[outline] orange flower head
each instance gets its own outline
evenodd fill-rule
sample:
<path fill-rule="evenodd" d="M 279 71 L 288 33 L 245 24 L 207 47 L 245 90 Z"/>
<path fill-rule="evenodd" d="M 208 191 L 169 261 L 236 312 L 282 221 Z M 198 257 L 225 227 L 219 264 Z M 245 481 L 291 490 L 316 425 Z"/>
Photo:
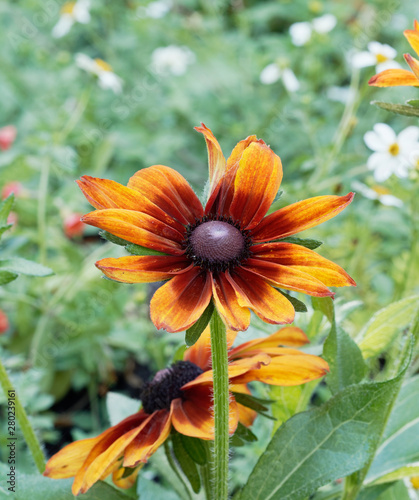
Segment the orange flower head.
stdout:
<path fill-rule="evenodd" d="M 210 333 L 208 327 L 195 345 L 185 351 L 184 359 L 157 373 L 151 382 L 145 385 L 141 395 L 142 409 L 95 437 L 73 442 L 49 459 L 44 475 L 54 479 L 75 477 L 71 492 L 75 495 L 84 493 L 95 483 L 111 474 L 115 484 L 124 489 L 132 486 L 140 469 L 148 459 L 168 438 L 172 428 L 183 435 L 208 440 L 214 439 L 212 384 L 212 371 L 210 365 Z M 228 369 L 230 389 L 236 393 L 251 394 L 246 384 L 254 380 L 273 385 L 298 385 L 321 377 L 327 373 L 328 364 L 319 357 L 303 353 L 295 349 L 308 341 L 304 333 L 296 327 L 286 327 L 267 338 L 250 341 L 231 349 L 237 332 L 228 331 L 229 355 L 230 362 Z M 254 411 L 238 403 L 231 393 L 229 429 L 230 434 L 234 434 L 239 421 L 246 426 L 251 425 L 256 415 Z"/>
<path fill-rule="evenodd" d="M 419 87 L 419 60 L 416 59 L 409 54 L 405 54 L 404 57 L 412 71 L 400 69 L 388 69 L 372 77 L 368 83 L 372 86 L 383 87 L 406 86 L 415 86 Z M 414 30 L 405 30 L 404 34 L 411 46 L 419 57 L 419 21 L 414 20 Z"/>
<path fill-rule="evenodd" d="M 301 292 L 316 296 L 332 296 L 329 286 L 355 285 L 354 281 L 341 267 L 300 245 L 280 240 L 334 217 L 353 200 L 353 192 L 343 196 L 320 196 L 295 203 L 266 216 L 279 188 L 282 178 L 281 159 L 261 140 L 252 135 L 238 143 L 226 162 L 218 142 L 210 130 L 204 125 L 195 129 L 205 136 L 209 159 L 209 196 L 204 208 L 187 181 L 176 171 L 166 166 L 156 165 L 139 171 L 129 180 L 127 188 L 111 180 L 83 176 L 78 183 L 89 202 L 97 209 L 81 218 L 85 223 L 101 228 L 124 240 L 165 254 L 102 259 L 95 264 L 109 278 L 126 283 L 168 281 L 155 292 L 150 305 L 151 318 L 157 328 L 175 332 L 186 330 L 198 320 L 212 299 L 227 327 L 238 331 L 248 329 L 251 309 L 263 320 L 273 324 L 287 324 L 293 321 L 295 313 L 291 302 L 275 288 Z"/>

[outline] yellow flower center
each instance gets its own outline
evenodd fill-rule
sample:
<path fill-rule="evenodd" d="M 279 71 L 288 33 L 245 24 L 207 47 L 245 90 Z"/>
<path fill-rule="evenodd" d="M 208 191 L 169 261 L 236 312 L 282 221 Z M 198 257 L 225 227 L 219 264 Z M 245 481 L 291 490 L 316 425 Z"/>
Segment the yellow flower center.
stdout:
<path fill-rule="evenodd" d="M 76 2 L 66 2 L 62 7 L 60 12 L 62 13 L 60 14 L 65 14 L 72 15 Z"/>
<path fill-rule="evenodd" d="M 397 156 L 399 153 L 399 149 L 400 151 L 399 145 L 396 143 L 394 143 L 389 147 L 388 152 L 393 156 Z"/>
<path fill-rule="evenodd" d="M 390 194 L 390 190 L 382 186 L 377 185 L 373 185 L 375 186 L 372 186 L 372 190 L 376 192 L 379 195 L 385 195 Z"/>
<path fill-rule="evenodd" d="M 387 61 L 388 59 L 388 57 L 382 54 L 377 54 L 376 57 L 377 63 L 382 63 Z"/>
<path fill-rule="evenodd" d="M 107 63 L 101 59 L 97 58 L 95 60 L 96 63 L 99 67 L 101 69 L 104 71 L 112 72 L 112 67 Z"/>

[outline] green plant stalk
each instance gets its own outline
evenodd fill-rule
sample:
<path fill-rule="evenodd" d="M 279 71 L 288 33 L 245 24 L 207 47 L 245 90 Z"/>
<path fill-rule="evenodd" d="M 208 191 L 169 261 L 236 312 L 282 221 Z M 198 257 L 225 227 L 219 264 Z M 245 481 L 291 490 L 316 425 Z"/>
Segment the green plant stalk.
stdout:
<path fill-rule="evenodd" d="M 38 241 L 40 252 L 40 262 L 44 265 L 46 264 L 47 252 L 46 225 L 46 216 L 47 196 L 50 167 L 50 159 L 46 157 L 41 169 L 41 173 L 38 191 L 38 208 L 37 212 L 38 234 Z"/>
<path fill-rule="evenodd" d="M 229 390 L 228 367 L 228 358 L 226 328 L 215 308 L 210 322 L 213 377 L 214 417 L 215 427 L 215 433 L 213 459 L 214 473 L 213 497 L 219 500 L 226 500 L 228 497 L 228 470 L 229 448 Z"/>
<path fill-rule="evenodd" d="M 0 384 L 2 387 L 7 398 L 11 392 L 8 391 L 13 391 L 14 395 L 14 404 L 16 419 L 19 425 L 26 443 L 31 453 L 37 468 L 40 473 L 43 473 L 45 469 L 45 458 L 39 441 L 29 420 L 24 408 L 21 403 L 3 364 L 0 359 Z"/>
<path fill-rule="evenodd" d="M 187 498 L 190 500 L 192 500 L 192 496 L 187 485 L 178 469 L 175 462 L 168 444 L 168 443 L 167 439 L 164 443 L 164 448 L 166 456 L 167 459 L 169 464 L 176 476 L 179 480 L 183 486 L 185 490 Z"/>

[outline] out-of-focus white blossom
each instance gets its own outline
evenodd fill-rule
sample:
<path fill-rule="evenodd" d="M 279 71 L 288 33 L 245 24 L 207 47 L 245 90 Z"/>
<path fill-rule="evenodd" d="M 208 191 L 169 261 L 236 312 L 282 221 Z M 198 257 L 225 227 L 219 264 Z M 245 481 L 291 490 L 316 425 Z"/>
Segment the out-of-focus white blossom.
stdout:
<path fill-rule="evenodd" d="M 196 59 L 195 55 L 188 47 L 182 46 L 171 45 L 166 47 L 161 47 L 154 50 L 151 56 L 151 68 L 153 72 L 161 76 L 166 76 L 171 74 L 176 76 L 180 76 L 184 74 L 190 64 L 194 63 Z"/>
<path fill-rule="evenodd" d="M 313 31 L 321 34 L 325 34 L 329 32 L 336 26 L 337 22 L 336 17 L 332 14 L 325 14 L 325 15 L 315 18 L 310 22 L 299 22 L 295 23 L 290 26 L 289 31 L 293 44 L 297 46 L 302 46 L 309 42 L 312 36 Z"/>
<path fill-rule="evenodd" d="M 376 65 L 376 72 L 378 73 L 388 69 L 396 69 L 402 67 L 394 60 L 397 55 L 397 51 L 388 44 L 383 44 L 373 41 L 368 44 L 368 50 L 353 54 L 352 59 L 352 65 L 357 68 L 362 68 Z"/>
<path fill-rule="evenodd" d="M 373 127 L 373 131 L 367 132 L 364 136 L 364 140 L 367 146 L 374 152 L 369 158 L 367 164 L 368 168 L 373 171 L 373 174 L 377 182 L 382 182 L 386 180 L 393 174 L 401 178 L 407 177 L 409 169 L 409 159 L 414 151 L 419 151 L 419 127 L 413 126 L 408 127 L 397 135 L 389 125 L 382 123 L 378 123 Z"/>
<path fill-rule="evenodd" d="M 403 206 L 403 201 L 391 194 L 390 195 L 390 191 L 382 186 L 377 186 L 369 187 L 363 183 L 356 181 L 352 181 L 352 188 L 355 192 L 359 192 L 361 194 L 365 197 L 372 200 L 377 200 L 384 205 L 388 206 L 401 207 Z"/>
<path fill-rule="evenodd" d="M 159 19 L 164 17 L 171 9 L 173 4 L 171 0 L 157 0 L 152 2 L 145 6 L 138 7 L 137 12 L 137 16 L 140 17 Z"/>
<path fill-rule="evenodd" d="M 355 89 L 348 87 L 331 86 L 327 90 L 326 94 L 328 99 L 346 104 L 355 97 L 356 93 Z"/>
<path fill-rule="evenodd" d="M 121 78 L 114 73 L 110 65 L 101 59 L 93 59 L 82 53 L 78 53 L 75 57 L 77 66 L 82 69 L 96 76 L 97 76 L 99 86 L 104 89 L 111 89 L 114 93 L 118 94 L 122 92 L 122 86 L 123 82 Z"/>
<path fill-rule="evenodd" d="M 265 67 L 262 71 L 260 75 L 260 79 L 261 83 L 268 85 L 276 82 L 281 79 L 286 89 L 290 92 L 294 92 L 300 89 L 300 84 L 297 78 L 294 73 L 291 69 L 287 67 L 281 68 L 278 63 L 271 63 Z"/>
<path fill-rule="evenodd" d="M 64 4 L 61 10 L 59 19 L 52 31 L 53 37 L 60 38 L 66 35 L 70 30 L 74 23 L 78 22 L 84 24 L 89 23 L 91 18 L 89 10 L 90 8 L 90 0 L 79 0 L 76 2 L 68 2 Z"/>

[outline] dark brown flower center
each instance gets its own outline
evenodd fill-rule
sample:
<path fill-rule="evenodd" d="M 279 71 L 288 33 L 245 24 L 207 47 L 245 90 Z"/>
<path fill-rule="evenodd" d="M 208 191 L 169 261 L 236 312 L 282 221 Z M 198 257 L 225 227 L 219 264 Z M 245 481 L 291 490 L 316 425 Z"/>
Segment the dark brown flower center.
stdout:
<path fill-rule="evenodd" d="M 202 369 L 193 363 L 188 361 L 178 361 L 168 368 L 158 371 L 151 382 L 148 382 L 144 387 L 140 396 L 145 412 L 151 414 L 155 411 L 163 409 L 170 410 L 171 400 L 182 397 L 182 392 L 181 387 L 187 383 L 193 380 L 203 373 Z"/>
<path fill-rule="evenodd" d="M 196 265 L 214 272 L 230 269 L 241 263 L 241 261 L 249 255 L 250 239 L 247 232 L 240 229 L 240 226 L 229 219 L 215 220 L 209 220 L 205 217 L 200 221 L 188 229 L 188 236 L 185 243 L 186 249 L 186 255 L 192 259 Z"/>

